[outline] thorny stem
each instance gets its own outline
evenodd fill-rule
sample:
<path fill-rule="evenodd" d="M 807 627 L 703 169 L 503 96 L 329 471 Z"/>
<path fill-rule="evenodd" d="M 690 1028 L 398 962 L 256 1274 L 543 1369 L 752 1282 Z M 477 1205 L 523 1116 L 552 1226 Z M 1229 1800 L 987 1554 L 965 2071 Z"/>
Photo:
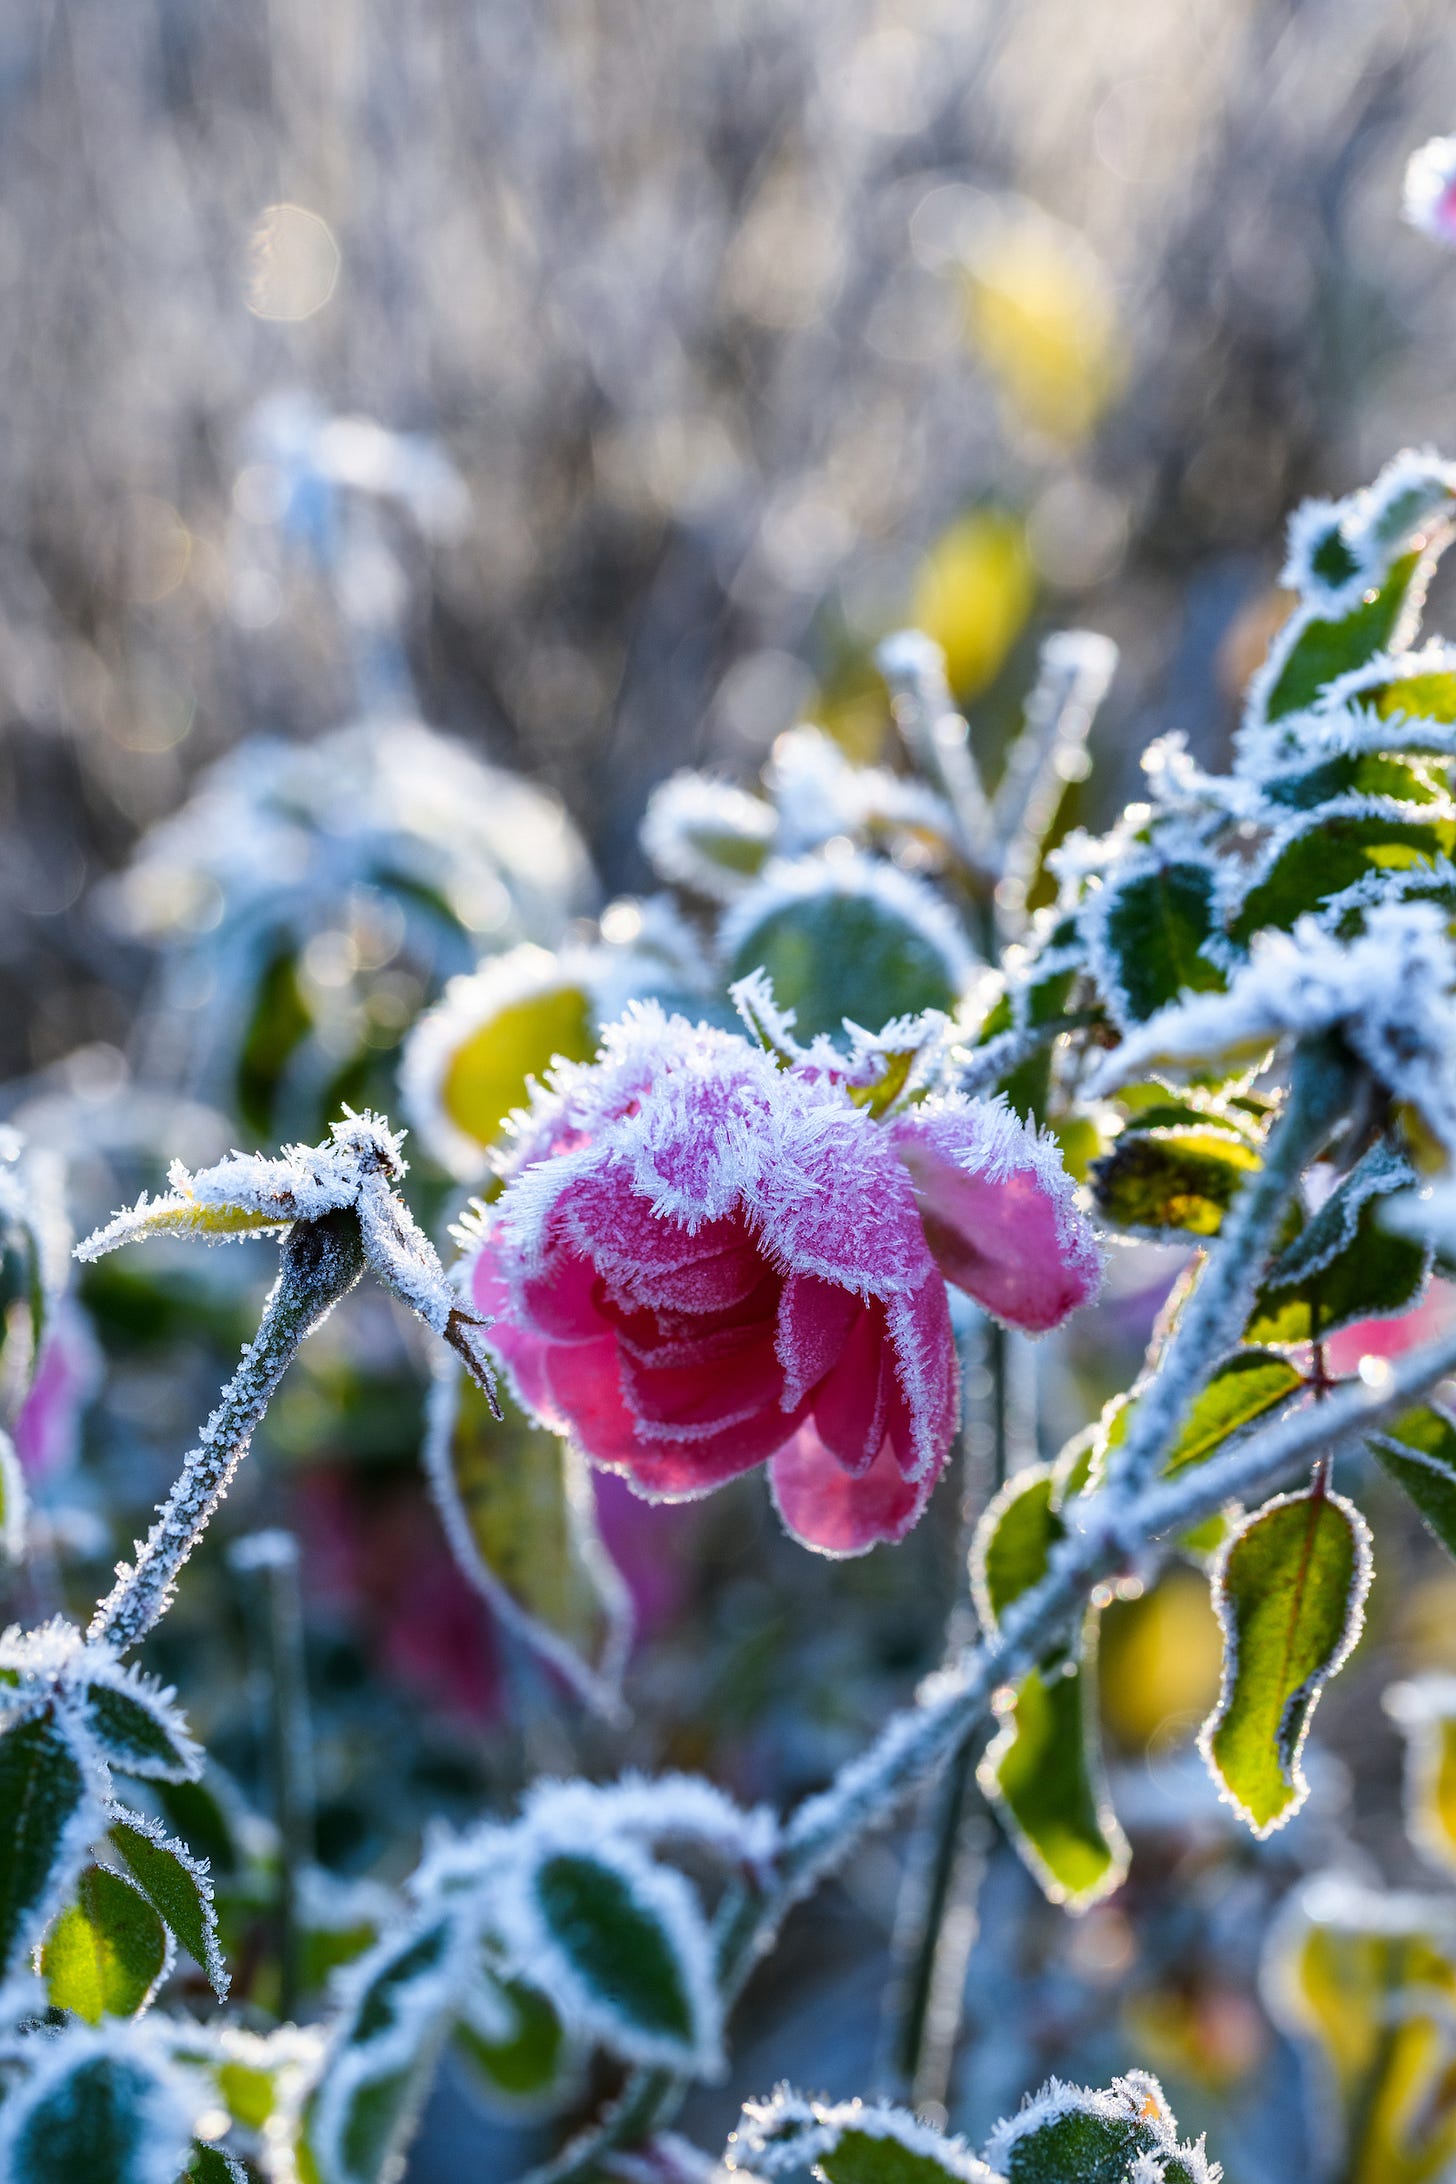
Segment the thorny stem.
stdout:
<path fill-rule="evenodd" d="M 284 1241 L 278 1278 L 267 1299 L 256 1338 L 244 1348 L 238 1367 L 197 1440 L 133 1564 L 119 1564 L 114 1588 L 98 1605 L 87 1634 L 125 1650 L 146 1636 L 166 1610 L 179 1573 L 224 1496 L 272 1396 L 301 1343 L 360 1279 L 365 1262 L 357 1215 L 347 1209 L 293 1224 Z"/>
<path fill-rule="evenodd" d="M 959 1751 L 980 1727 L 998 1690 L 1015 1681 L 1078 1614 L 1093 1587 L 1147 1558 L 1159 1539 L 1180 1535 L 1231 1502 L 1274 1491 L 1321 1450 L 1357 1441 L 1412 1404 L 1456 1369 L 1456 1335 L 1450 1334 L 1395 1361 L 1376 1387 L 1355 1379 L 1248 1436 L 1225 1454 L 1131 1493 L 1106 1488 L 1067 1507 L 1071 1528 L 1045 1577 L 1008 1609 L 995 1635 L 968 1649 L 957 1664 L 922 1685 L 916 1705 L 893 1717 L 866 1751 L 847 1763 L 827 1790 L 803 1802 L 784 1828 L 777 1883 L 758 1903 L 743 1906 L 729 1931 L 720 1929 L 721 1982 L 726 1999 L 736 1998 L 755 1962 L 772 1947 L 788 1913 L 897 1810 L 933 1770 Z M 635 2074 L 610 2114 L 557 2158 L 533 2173 L 527 2184 L 597 2184 L 608 2156 L 666 2122 L 687 2089 L 686 2082 L 656 2072 Z"/>
<path fill-rule="evenodd" d="M 1108 1483 L 1115 1490 L 1142 1485 L 1151 1474 L 1182 1423 L 1188 1407 L 1221 1356 L 1238 1344 L 1272 1241 L 1305 1166 L 1321 1148 L 1348 1102 L 1352 1067 L 1328 1043 L 1311 1042 L 1295 1050 L 1288 1103 L 1266 1140 L 1262 1164 L 1235 1197 L 1216 1242 L 1159 1360 L 1156 1374 L 1139 1393 L 1125 1440 L 1108 1455 Z"/>

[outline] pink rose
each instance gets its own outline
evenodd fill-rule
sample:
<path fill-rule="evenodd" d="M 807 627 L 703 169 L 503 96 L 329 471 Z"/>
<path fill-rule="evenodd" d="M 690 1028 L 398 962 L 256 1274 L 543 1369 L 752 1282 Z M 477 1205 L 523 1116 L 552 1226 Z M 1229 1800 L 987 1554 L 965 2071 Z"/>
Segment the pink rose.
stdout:
<path fill-rule="evenodd" d="M 501 1199 L 479 1221 L 475 1300 L 497 1318 L 488 1338 L 524 1406 L 650 1500 L 690 1500 L 765 1462 L 782 1521 L 807 1546 L 845 1556 L 903 1536 L 918 1519 L 947 1455 L 959 1418 L 958 1372 L 945 1284 L 952 1280 L 998 1317 L 1033 1332 L 1053 1326 L 1094 1289 L 1097 1252 L 1056 1150 L 1002 1106 L 944 1094 L 878 1122 L 817 1052 L 786 1067 L 741 1036 L 665 1017 L 654 1004 L 638 1004 L 608 1032 L 596 1063 L 561 1067 L 525 1116 Z"/>

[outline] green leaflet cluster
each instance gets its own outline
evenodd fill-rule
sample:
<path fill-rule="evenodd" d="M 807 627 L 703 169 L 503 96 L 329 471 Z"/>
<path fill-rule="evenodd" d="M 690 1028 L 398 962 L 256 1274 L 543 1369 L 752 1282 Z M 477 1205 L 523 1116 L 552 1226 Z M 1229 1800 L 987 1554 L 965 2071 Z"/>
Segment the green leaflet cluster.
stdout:
<path fill-rule="evenodd" d="M 1160 2085 L 1147 2073 L 1133 2072 L 1102 2091 L 1051 2082 L 993 2131 L 982 2155 L 920 2122 L 903 2109 L 857 2101 L 834 2105 L 807 2100 L 783 2086 L 768 2100 L 748 2104 L 727 2148 L 726 2168 L 751 2184 L 810 2173 L 823 2184 L 1217 2184 L 1222 2172 L 1199 2145 L 1182 2144 Z"/>
<path fill-rule="evenodd" d="M 30 1762 L 24 1827 L 10 1802 L 12 1877 L 43 1871 L 43 1833 L 54 1846 L 46 1881 L 62 1908 L 38 1900 L 20 1932 L 45 1935 L 39 1958 L 44 2000 L 66 2014 L 50 2037 L 11 2038 L 0 2059 L 12 2095 L 0 2107 L 0 2175 L 13 2184 L 41 2175 L 63 2184 L 170 2184 L 182 2171 L 207 2181 L 253 2173 L 244 2166 L 284 2147 L 304 2184 L 379 2184 L 392 2175 L 444 2046 L 452 2045 L 487 2104 L 510 2115 L 547 2113 L 574 2097 L 593 2047 L 622 2062 L 713 2076 L 721 2065 L 722 2012 L 704 1888 L 748 1871 L 768 1872 L 774 1825 L 689 1778 L 546 1785 L 531 1795 L 518 1821 L 435 1842 L 395 1905 L 347 1943 L 325 2030 L 259 2036 L 143 2014 L 172 1961 L 162 1911 L 184 1948 L 212 1948 L 211 1897 L 203 1871 L 153 1824 L 112 1806 L 104 1862 L 82 1866 L 64 1743 L 27 1736 L 24 1722 L 0 1742 L 13 1768 Z M 77 2099 L 85 2102 L 68 2167 L 33 2169 L 29 2153 Z M 191 1874 L 197 1892 L 189 1902 L 178 1872 Z"/>
<path fill-rule="evenodd" d="M 1365 931 L 1373 908 L 1425 902 L 1447 918 L 1456 910 L 1456 809 L 1447 775 L 1456 746 L 1456 657 L 1440 644 L 1414 649 L 1425 590 L 1456 509 L 1456 469 L 1432 456 L 1400 455 L 1368 490 L 1294 518 L 1286 577 L 1299 602 L 1252 686 L 1231 774 L 1206 775 L 1173 736 L 1152 744 L 1144 759 L 1149 794 L 1100 842 L 1077 834 L 1051 854 L 1060 892 L 1008 963 L 1004 999 L 981 1023 L 969 1061 L 974 1082 L 1025 1092 L 1025 1042 L 1058 1040 L 1070 1016 L 1088 1028 L 1055 1059 L 1065 1081 L 1086 1041 L 1113 1045 L 1192 999 L 1223 994 L 1249 962 L 1256 936 L 1293 932 L 1305 918 L 1348 943 Z M 1224 1079 L 1224 1096 L 1195 1095 L 1195 1113 L 1147 1125 L 1158 1137 L 1138 1148 L 1138 1189 L 1117 1166 L 1097 1185 L 1109 1218 L 1140 1230 L 1212 1233 L 1237 1181 L 1239 1120 L 1229 1093 L 1229 1070 L 1260 1061 L 1275 1040 L 1257 1021 L 1224 1057 L 1202 1058 L 1200 1074 Z M 1024 1043 L 1012 1069 L 998 1070 L 999 1045 L 1014 1026 Z M 1335 584 L 1327 572 L 1347 559 L 1352 574 Z"/>
<path fill-rule="evenodd" d="M 721 2067 L 722 2013 L 709 1921 L 700 1889 L 675 1859 L 717 1872 L 767 1866 L 775 1834 L 766 1815 L 744 1813 L 696 1779 L 667 1777 L 596 1787 L 580 1782 L 544 1786 L 530 1795 L 518 1821 L 437 1843 L 412 1877 L 400 1915 L 345 1975 L 330 2033 L 300 2104 L 297 2129 L 301 2173 L 319 2184 L 379 2184 L 407 2138 L 442 2048 L 451 2042 L 489 2104 L 510 2112 L 550 2110 L 572 2097 L 592 2047 L 626 2063 L 711 2076 Z"/>
<path fill-rule="evenodd" d="M 1423 1172 L 1456 1152 L 1456 863 L 1456 649 L 1416 642 L 1427 581 L 1456 521 L 1456 466 L 1407 453 L 1361 494 L 1299 511 L 1284 575 L 1298 602 L 1251 688 L 1230 774 L 1209 776 L 1169 737 L 1146 753 L 1148 793 L 1101 842 L 1074 835 L 1050 859 L 1060 892 L 1006 961 L 1004 990 L 963 1053 L 967 1083 L 1045 1115 L 1080 1158 L 1101 1215 L 1125 1235 L 1197 1244 L 1215 1254 L 1175 1292 L 1140 1381 L 1055 1462 L 1019 1474 L 984 1515 L 971 1561 L 983 1627 L 1049 1572 L 1081 1497 L 1118 1478 L 1118 1449 L 1141 1432 L 1138 1476 L 1175 1477 L 1328 1388 L 1324 1341 L 1372 1318 L 1397 1317 L 1421 1303 L 1442 1240 L 1410 1210 Z M 1372 1563 L 1365 1520 L 1317 1468 L 1309 1489 L 1205 1527 L 1188 1547 L 1213 1556 L 1209 1578 L 1225 1641 L 1223 1690 L 1200 1743 L 1222 1794 L 1259 1835 L 1285 1823 L 1306 1795 L 1299 1755 L 1320 1690 L 1357 1641 Z M 1003 1723 L 981 1766 L 981 1782 L 1047 1892 L 1077 1908 L 1118 1883 L 1127 1853 L 1108 1804 L 1096 1719 L 1094 1608 L 1072 1643 L 1049 1654 L 998 1700 Z M 1244 1277 L 1223 1284 L 1237 1313 L 1195 1388 L 1163 1415 L 1159 1376 L 1191 1294 L 1215 1278 L 1217 1238 L 1262 1182 L 1282 1103 L 1260 1071 L 1289 1042 L 1317 1043 L 1359 1090 L 1322 1191 L 1308 1198 L 1296 1168 Z M 1456 1547 L 1456 1428 L 1429 1403 L 1372 1436 L 1371 1449 L 1446 1545 Z"/>

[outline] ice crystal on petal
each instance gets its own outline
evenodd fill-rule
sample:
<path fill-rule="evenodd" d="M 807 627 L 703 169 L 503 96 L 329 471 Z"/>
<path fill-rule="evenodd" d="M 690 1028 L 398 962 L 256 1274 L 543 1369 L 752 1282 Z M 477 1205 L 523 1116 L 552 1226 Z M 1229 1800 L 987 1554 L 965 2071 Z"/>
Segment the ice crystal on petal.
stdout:
<path fill-rule="evenodd" d="M 914 1181 L 928 1240 L 943 1273 L 996 1317 L 1035 1334 L 1054 1326 L 1094 1294 L 1100 1278 L 1100 1259 L 1091 1224 L 1081 1209 L 1056 1141 L 1022 1120 L 1002 1101 L 976 1101 L 954 1092 L 926 1100 L 894 1123 L 894 1142 Z"/>
<path fill-rule="evenodd" d="M 650 1498 L 688 1499 L 767 1462 L 779 1511 L 794 1534 L 827 1554 L 858 1553 L 914 1523 L 943 1464 L 958 1418 L 958 1381 L 948 1305 L 904 1152 L 923 1113 L 932 1118 L 922 1136 L 944 1146 L 996 1274 L 978 1286 L 1016 1324 L 1048 1326 L 1090 1289 L 1089 1240 L 1054 1149 L 1001 1108 L 927 1101 L 881 1122 L 850 1076 L 883 1066 L 882 1042 L 859 1035 L 849 1070 L 837 1050 L 802 1052 L 762 983 L 745 981 L 739 1001 L 774 1051 L 643 1003 L 607 1031 L 596 1063 L 558 1068 L 522 1117 L 500 1200 L 465 1230 L 477 1306 L 499 1317 L 488 1339 L 525 1406 Z M 942 1028 L 924 1021 L 891 1027 L 897 1038 L 934 1044 Z M 1014 1228 L 1021 1221 L 1032 1271 L 1018 1288 Z"/>

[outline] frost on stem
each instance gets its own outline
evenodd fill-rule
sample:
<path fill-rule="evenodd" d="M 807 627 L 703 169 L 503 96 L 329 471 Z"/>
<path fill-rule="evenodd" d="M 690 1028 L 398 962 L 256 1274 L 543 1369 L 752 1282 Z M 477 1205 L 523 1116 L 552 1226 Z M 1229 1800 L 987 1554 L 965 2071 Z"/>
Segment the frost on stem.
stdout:
<path fill-rule="evenodd" d="M 481 1344 L 483 1316 L 460 1298 L 394 1187 L 405 1171 L 400 1138 L 380 1117 L 346 1111 L 327 1142 L 317 1147 L 291 1146 L 280 1157 L 236 1154 L 194 1176 L 174 1167 L 170 1192 L 155 1200 L 144 1198 L 78 1247 L 78 1256 L 88 1261 L 129 1242 L 157 1234 L 197 1235 L 210 1242 L 280 1231 L 285 1236 L 282 1262 L 259 1329 L 201 1434 L 133 1566 L 119 1564 L 116 1585 L 96 1611 L 91 1632 L 126 1647 L 144 1636 L 165 1609 L 178 1574 L 226 1491 L 266 1406 L 296 1349 L 359 1279 L 366 1265 L 422 1322 L 460 1352 L 473 1376 L 493 1401 L 493 1372 Z"/>

